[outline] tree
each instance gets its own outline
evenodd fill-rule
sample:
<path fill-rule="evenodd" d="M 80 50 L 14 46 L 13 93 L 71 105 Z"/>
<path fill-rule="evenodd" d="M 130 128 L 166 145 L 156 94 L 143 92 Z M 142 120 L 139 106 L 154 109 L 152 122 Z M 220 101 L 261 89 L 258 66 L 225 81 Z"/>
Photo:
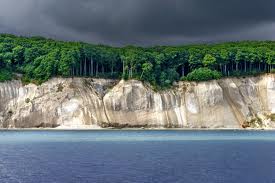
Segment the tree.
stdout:
<path fill-rule="evenodd" d="M 24 61 L 24 51 L 25 51 L 24 47 L 23 47 L 19 45 L 14 48 L 13 49 L 14 62 L 15 62 L 14 64 L 18 65 L 22 65 L 22 64 Z"/>
<path fill-rule="evenodd" d="M 235 60 L 236 66 L 236 71 L 240 70 L 239 69 L 239 64 L 240 62 L 245 60 L 245 55 L 242 50 L 238 50 L 235 58 L 237 59 Z M 246 61 L 245 63 L 245 73 L 246 71 Z"/>
<path fill-rule="evenodd" d="M 147 62 L 143 64 L 142 67 L 142 73 L 140 77 L 140 79 L 143 79 L 144 74 L 145 76 L 146 77 L 150 77 L 151 72 L 152 74 L 153 65 L 151 63 Z"/>
<path fill-rule="evenodd" d="M 76 63 L 79 63 L 80 58 L 80 54 L 79 50 L 75 49 L 62 49 L 61 52 L 60 60 L 58 64 L 58 71 L 60 75 L 67 76 L 74 76 L 76 71 Z"/>
<path fill-rule="evenodd" d="M 123 76 L 127 78 L 133 78 L 133 70 L 135 70 L 136 65 L 138 58 L 138 54 L 137 50 L 130 48 L 128 49 L 127 49 L 121 57 L 121 58 L 123 62 Z M 128 73 L 126 73 L 126 70 L 128 70 Z"/>
<path fill-rule="evenodd" d="M 270 50 L 267 54 L 267 63 L 269 66 L 268 72 L 269 71 L 270 72 L 273 68 L 274 70 L 275 58 L 275 51 L 271 50 L 273 51 Z"/>
<path fill-rule="evenodd" d="M 225 75 L 229 75 L 227 68 L 227 64 L 229 63 L 229 52 L 225 49 L 221 49 L 220 54 L 220 60 L 219 64 L 224 66 L 224 73 Z M 222 72 L 222 69 L 221 70 Z"/>
<path fill-rule="evenodd" d="M 188 61 L 191 67 L 191 69 L 194 69 L 201 66 L 202 64 L 203 57 L 201 52 L 202 52 L 201 50 L 192 48 L 190 49 L 189 50 L 189 57 Z"/>
<path fill-rule="evenodd" d="M 216 61 L 216 58 L 209 54 L 206 54 L 204 58 L 203 59 L 203 65 L 206 67 L 212 68 L 216 63 L 217 59 Z"/>
<path fill-rule="evenodd" d="M 178 81 L 179 76 L 203 76 L 202 72 L 206 72 L 206 78 L 213 78 L 216 74 L 221 72 L 224 75 L 242 75 L 257 72 L 269 72 L 274 68 L 275 48 L 275 41 L 245 41 L 232 43 L 174 46 L 139 47 L 131 46 L 117 48 L 101 45 L 95 45 L 78 42 L 71 42 L 57 41 L 40 37 L 34 37 L 28 38 L 5 34 L 0 34 L 0 69 L 3 74 L 11 76 L 13 72 L 21 73 L 26 81 L 38 82 L 42 82 L 54 76 L 62 76 L 66 77 L 71 76 L 87 77 L 88 76 L 120 78 L 134 78 L 149 82 L 156 88 L 166 88 L 172 85 L 173 81 Z"/>

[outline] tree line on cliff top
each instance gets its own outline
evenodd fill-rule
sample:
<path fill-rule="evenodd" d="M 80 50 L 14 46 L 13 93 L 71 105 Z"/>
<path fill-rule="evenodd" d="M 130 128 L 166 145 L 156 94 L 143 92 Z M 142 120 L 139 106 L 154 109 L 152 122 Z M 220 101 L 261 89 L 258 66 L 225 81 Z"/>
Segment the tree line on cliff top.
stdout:
<path fill-rule="evenodd" d="M 198 81 L 217 79 L 223 76 L 237 76 L 262 73 L 274 72 L 275 60 L 275 41 L 250 41 L 234 42 L 215 44 L 188 45 L 182 46 L 159 46 L 146 48 L 142 47 L 129 46 L 123 47 L 113 47 L 102 45 L 96 45 L 79 42 L 70 42 L 58 41 L 41 37 L 21 37 L 5 34 L 0 34 L 0 81 L 12 79 L 14 73 L 22 73 L 24 82 L 41 83 L 55 76 L 70 77 L 90 77 L 124 79 L 136 79 L 151 83 L 154 86 L 158 88 L 166 88 L 172 85 L 173 81 L 183 80 Z"/>

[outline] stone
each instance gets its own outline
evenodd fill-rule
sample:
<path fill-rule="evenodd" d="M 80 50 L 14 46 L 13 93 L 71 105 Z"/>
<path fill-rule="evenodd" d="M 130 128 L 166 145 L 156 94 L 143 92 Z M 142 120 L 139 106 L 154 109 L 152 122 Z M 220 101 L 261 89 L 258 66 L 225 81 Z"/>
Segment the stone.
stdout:
<path fill-rule="evenodd" d="M 263 124 L 256 128 L 275 128 L 274 118 L 275 108 L 275 74 L 267 74 L 257 77 L 235 78 L 229 78 L 205 82 L 180 82 L 172 89 L 164 91 L 156 92 L 147 85 L 135 80 L 122 81 L 100 79 L 82 78 L 54 78 L 38 86 L 30 84 L 24 86 L 21 82 L 16 80 L 2 83 L 0 83 L 0 128 L 69 128 L 73 129 L 88 128 L 204 128 L 233 128 L 235 129 L 248 127 L 246 122 L 258 116 L 263 120 Z"/>

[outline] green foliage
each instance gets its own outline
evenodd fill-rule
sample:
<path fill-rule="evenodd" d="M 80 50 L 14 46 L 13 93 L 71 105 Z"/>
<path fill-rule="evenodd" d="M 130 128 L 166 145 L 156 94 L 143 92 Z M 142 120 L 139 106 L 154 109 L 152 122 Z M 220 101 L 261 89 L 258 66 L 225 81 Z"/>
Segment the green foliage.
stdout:
<path fill-rule="evenodd" d="M 206 54 L 203 60 L 203 65 L 206 67 L 213 67 L 216 63 L 217 59 L 211 55 L 210 54 Z"/>
<path fill-rule="evenodd" d="M 7 80 L 11 80 L 12 78 L 12 73 L 9 71 L 5 69 L 0 69 L 0 82 L 7 81 Z"/>
<path fill-rule="evenodd" d="M 95 45 L 77 42 L 69 42 L 57 41 L 40 37 L 19 37 L 12 35 L 4 34 L 0 34 L 0 59 L 1 77 L 0 81 L 8 80 L 12 78 L 12 73 L 19 73 L 23 74 L 23 82 L 33 82 L 39 84 L 55 76 L 70 77 L 89 77 L 122 79 L 137 79 L 148 82 L 156 88 L 161 89 L 170 87 L 174 81 L 178 81 L 180 77 L 190 80 L 199 81 L 203 80 L 216 79 L 222 76 L 235 76 L 254 75 L 265 72 L 274 72 L 275 58 L 275 42 L 271 41 L 249 41 L 214 44 L 191 45 L 174 47 L 170 46 L 152 47 L 146 48 L 130 46 L 118 48 L 101 45 Z"/>
<path fill-rule="evenodd" d="M 191 81 L 206 81 L 216 79 L 220 79 L 222 77 L 221 73 L 217 72 L 219 71 L 214 71 L 207 68 L 200 68 L 196 69 L 187 75 L 186 80 Z"/>
<path fill-rule="evenodd" d="M 151 77 L 151 73 L 153 72 L 153 64 L 151 63 L 147 62 L 143 64 L 142 65 L 142 73 L 140 79 L 143 79 L 143 77 L 148 79 L 149 78 Z"/>

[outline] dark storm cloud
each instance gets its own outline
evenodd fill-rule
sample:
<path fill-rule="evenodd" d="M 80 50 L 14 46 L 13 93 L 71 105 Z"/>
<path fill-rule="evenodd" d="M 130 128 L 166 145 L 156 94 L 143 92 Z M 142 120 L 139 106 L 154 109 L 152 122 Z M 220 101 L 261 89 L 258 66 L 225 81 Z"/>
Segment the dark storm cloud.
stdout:
<path fill-rule="evenodd" d="M 192 42 L 201 42 L 233 40 L 250 39 L 275 39 L 275 0 L 0 0 L 0 31 L 22 34 L 41 35 L 60 39 L 89 41 L 89 42 L 113 44 L 117 45 L 130 44 L 148 45 L 157 44 L 180 44 Z"/>

